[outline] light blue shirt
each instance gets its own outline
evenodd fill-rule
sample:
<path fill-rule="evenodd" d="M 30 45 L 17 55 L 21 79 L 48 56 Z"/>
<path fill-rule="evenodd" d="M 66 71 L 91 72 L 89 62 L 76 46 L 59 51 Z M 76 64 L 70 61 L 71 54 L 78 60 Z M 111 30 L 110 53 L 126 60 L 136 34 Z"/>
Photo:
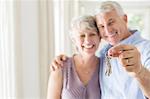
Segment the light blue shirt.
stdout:
<path fill-rule="evenodd" d="M 101 99 L 146 99 L 144 95 L 139 87 L 138 83 L 135 78 L 131 77 L 122 67 L 118 59 L 116 58 L 110 60 L 110 61 L 112 68 L 112 74 L 109 76 L 105 76 L 106 65 L 105 58 L 105 54 L 111 46 L 109 45 L 107 45 L 101 50 L 99 55 L 100 55 L 101 60 L 100 69 L 100 76 L 101 94 Z M 140 52 L 141 53 L 141 57 L 142 65 L 146 67 L 146 68 L 150 68 L 150 41 L 146 40 L 139 35 L 141 34 L 137 31 L 134 31 L 134 32 L 131 36 L 124 40 L 119 43 L 122 44 L 128 44 L 136 46 Z"/>

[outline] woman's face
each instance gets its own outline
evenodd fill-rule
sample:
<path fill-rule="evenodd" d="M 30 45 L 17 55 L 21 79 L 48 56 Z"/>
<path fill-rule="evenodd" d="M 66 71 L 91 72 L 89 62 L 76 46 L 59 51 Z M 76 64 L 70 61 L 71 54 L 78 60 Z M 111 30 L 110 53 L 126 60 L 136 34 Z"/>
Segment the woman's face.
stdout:
<path fill-rule="evenodd" d="M 94 30 L 86 30 L 88 29 L 76 32 L 76 34 L 74 36 L 74 42 L 80 54 L 87 55 L 91 55 L 89 56 L 94 55 L 95 55 L 95 53 L 98 48 L 100 42 L 100 38 L 97 31 L 93 29 Z"/>

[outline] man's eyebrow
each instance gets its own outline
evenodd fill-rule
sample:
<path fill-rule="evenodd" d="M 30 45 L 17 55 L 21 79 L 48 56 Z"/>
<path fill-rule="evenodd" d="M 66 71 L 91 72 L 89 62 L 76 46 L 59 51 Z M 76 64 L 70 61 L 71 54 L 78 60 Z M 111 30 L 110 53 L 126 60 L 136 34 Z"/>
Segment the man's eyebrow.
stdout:
<path fill-rule="evenodd" d="M 110 22 L 115 21 L 113 20 L 115 19 L 111 18 L 107 21 Z"/>

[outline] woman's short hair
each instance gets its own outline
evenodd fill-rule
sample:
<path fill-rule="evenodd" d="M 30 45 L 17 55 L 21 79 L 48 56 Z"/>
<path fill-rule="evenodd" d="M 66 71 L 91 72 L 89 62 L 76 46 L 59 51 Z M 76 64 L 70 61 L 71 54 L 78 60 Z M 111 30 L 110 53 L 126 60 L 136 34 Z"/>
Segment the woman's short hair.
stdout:
<path fill-rule="evenodd" d="M 94 30 L 98 33 L 99 33 L 98 30 L 97 26 L 96 25 L 95 17 L 90 15 L 83 15 L 85 16 L 81 16 L 73 18 L 73 20 L 71 22 L 71 27 L 70 32 L 71 36 L 78 32 L 82 31 L 83 30 Z"/>

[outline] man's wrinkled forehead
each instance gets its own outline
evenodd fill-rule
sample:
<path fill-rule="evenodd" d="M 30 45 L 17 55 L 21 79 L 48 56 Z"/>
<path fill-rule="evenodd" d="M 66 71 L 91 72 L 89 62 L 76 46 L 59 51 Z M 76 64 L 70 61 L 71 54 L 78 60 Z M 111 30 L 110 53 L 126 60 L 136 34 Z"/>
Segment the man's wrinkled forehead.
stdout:
<path fill-rule="evenodd" d="M 100 13 L 96 15 L 96 22 L 99 21 L 103 21 L 103 20 L 107 21 L 111 19 L 114 19 L 120 16 L 118 14 L 116 11 L 117 10 L 111 10 L 111 11 L 103 13 Z"/>

